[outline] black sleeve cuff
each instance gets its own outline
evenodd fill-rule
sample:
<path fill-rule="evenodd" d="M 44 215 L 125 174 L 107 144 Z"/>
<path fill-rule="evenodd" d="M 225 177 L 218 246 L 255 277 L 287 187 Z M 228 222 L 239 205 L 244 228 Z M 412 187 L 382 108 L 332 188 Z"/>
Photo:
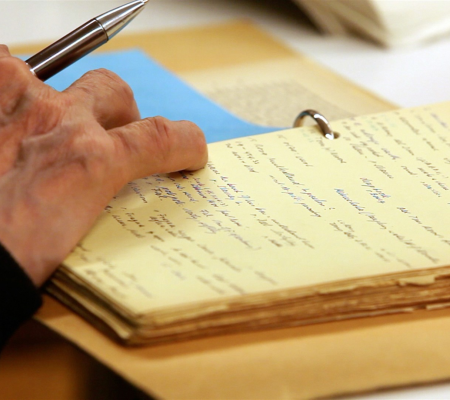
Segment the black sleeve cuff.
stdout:
<path fill-rule="evenodd" d="M 0 350 L 9 338 L 19 326 L 33 315 L 42 304 L 42 299 L 40 293 L 26 273 L 22 269 L 13 258 L 0 244 Z"/>

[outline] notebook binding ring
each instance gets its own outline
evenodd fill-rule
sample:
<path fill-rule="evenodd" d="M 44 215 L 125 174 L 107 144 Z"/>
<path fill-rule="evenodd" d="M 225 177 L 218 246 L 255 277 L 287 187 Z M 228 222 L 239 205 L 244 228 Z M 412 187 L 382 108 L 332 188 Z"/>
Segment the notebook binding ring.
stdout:
<path fill-rule="evenodd" d="M 293 127 L 299 127 L 303 125 L 303 121 L 305 117 L 309 116 L 313 118 L 319 127 L 321 131 L 325 138 L 332 140 L 337 139 L 338 135 L 337 133 L 333 132 L 327 119 L 321 114 L 314 110 L 308 109 L 301 112 L 296 118 L 294 122 Z"/>

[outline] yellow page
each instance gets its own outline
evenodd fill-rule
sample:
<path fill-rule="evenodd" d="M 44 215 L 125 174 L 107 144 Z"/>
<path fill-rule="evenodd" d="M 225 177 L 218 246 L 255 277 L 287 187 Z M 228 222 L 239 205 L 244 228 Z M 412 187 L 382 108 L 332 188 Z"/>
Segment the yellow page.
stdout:
<path fill-rule="evenodd" d="M 195 302 L 298 287 L 340 280 L 447 265 L 450 260 L 450 219 L 449 215 L 450 193 L 450 103 L 418 109 L 404 110 L 345 120 L 333 124 L 341 136 L 333 142 L 323 138 L 313 126 L 217 143 L 210 146 L 210 162 L 204 170 L 153 176 L 131 182 L 114 198 L 92 230 L 65 262 L 66 267 L 110 299 L 138 313 Z"/>
<path fill-rule="evenodd" d="M 360 88 L 303 57 L 295 56 L 209 69 L 181 73 L 182 78 L 204 94 L 210 99 L 221 105 L 229 111 L 243 119 L 257 124 L 278 127 L 290 127 L 300 111 L 307 109 L 314 109 L 320 112 L 330 120 L 334 120 L 359 115 L 392 110 L 394 106 L 370 93 L 366 92 Z"/>

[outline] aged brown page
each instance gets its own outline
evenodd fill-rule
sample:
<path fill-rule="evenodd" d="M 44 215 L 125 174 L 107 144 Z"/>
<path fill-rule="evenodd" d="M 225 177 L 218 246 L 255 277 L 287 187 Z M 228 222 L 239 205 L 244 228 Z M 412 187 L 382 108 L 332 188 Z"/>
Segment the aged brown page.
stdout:
<path fill-rule="evenodd" d="M 234 21 L 219 25 L 127 35 L 125 31 L 96 51 L 106 51 L 126 49 L 133 47 L 141 48 L 167 68 L 179 75 L 197 89 L 236 114 L 257 124 L 273 126 L 290 126 L 300 110 L 311 108 L 319 109 L 332 120 L 369 113 L 386 111 L 395 108 L 394 105 L 361 88 L 284 45 L 256 27 L 250 21 Z M 14 54 L 23 54 L 37 52 L 46 45 L 18 46 L 12 50 Z M 245 107 L 249 95 L 251 99 L 251 107 Z M 267 115 L 267 110 L 270 110 L 275 102 L 277 107 Z"/>
<path fill-rule="evenodd" d="M 386 111 L 393 107 L 350 83 L 322 68 L 304 57 L 298 55 L 287 57 L 223 67 L 211 68 L 207 70 L 182 72 L 181 77 L 214 101 L 241 118 L 257 124 L 276 127 L 285 127 L 292 126 L 293 121 L 299 110 L 308 109 L 318 110 L 331 121 L 363 114 Z"/>

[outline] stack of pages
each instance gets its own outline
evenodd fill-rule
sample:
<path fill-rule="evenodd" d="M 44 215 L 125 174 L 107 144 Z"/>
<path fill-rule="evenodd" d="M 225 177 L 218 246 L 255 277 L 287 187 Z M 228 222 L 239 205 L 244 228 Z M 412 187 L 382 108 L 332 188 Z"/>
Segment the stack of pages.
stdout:
<path fill-rule="evenodd" d="M 327 33 L 336 34 L 342 34 L 348 32 L 356 32 L 386 46 L 404 46 L 416 44 L 431 40 L 450 33 L 450 2 L 435 0 L 399 0 L 395 1 L 381 0 L 293 0 L 303 8 L 320 29 Z"/>
<path fill-rule="evenodd" d="M 50 282 L 48 290 L 101 329 L 126 344 L 145 344 L 266 328 L 275 328 L 374 315 L 444 307 L 450 305 L 450 103 L 376 114 L 333 122 L 333 128 L 340 134 L 336 140 L 327 140 L 315 126 L 283 130 L 210 144 L 210 162 L 202 171 L 151 176 L 130 183 L 113 199 L 89 234 L 84 238 Z"/>

